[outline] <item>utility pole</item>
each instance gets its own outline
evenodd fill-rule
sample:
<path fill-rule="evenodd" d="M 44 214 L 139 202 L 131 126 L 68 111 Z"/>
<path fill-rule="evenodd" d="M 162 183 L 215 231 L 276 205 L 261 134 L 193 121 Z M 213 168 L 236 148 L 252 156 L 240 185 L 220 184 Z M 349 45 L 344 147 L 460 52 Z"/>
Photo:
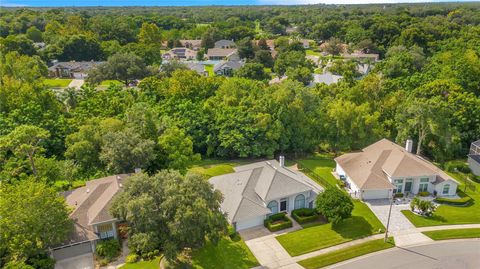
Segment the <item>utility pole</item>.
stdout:
<path fill-rule="evenodd" d="M 389 221 L 390 223 L 391 212 L 394 198 L 392 195 L 392 199 L 391 197 L 390 202 L 389 212 L 388 216 L 387 223 L 385 235 L 384 242 L 387 242 L 388 237 Z"/>

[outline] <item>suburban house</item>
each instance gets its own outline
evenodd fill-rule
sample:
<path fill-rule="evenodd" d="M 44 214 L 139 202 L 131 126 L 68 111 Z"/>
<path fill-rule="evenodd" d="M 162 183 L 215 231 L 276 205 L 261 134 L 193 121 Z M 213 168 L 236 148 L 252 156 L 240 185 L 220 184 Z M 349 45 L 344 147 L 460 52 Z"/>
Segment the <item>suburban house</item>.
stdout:
<path fill-rule="evenodd" d="M 383 199 L 391 197 L 393 193 L 416 194 L 420 192 L 427 192 L 439 196 L 452 196 L 456 194 L 458 182 L 436 166 L 422 157 L 412 153 L 413 141 L 408 139 L 405 148 L 394 143 L 386 139 L 383 139 L 357 152 L 345 154 L 335 158 L 336 163 L 336 167 L 335 171 L 340 177 L 345 179 L 347 185 L 353 194 L 361 199 Z"/>
<path fill-rule="evenodd" d="M 201 44 L 202 40 L 200 39 L 196 40 L 179 40 L 183 47 L 184 47 L 197 51 L 201 48 Z"/>
<path fill-rule="evenodd" d="M 212 48 L 208 50 L 207 54 L 207 58 L 210 60 L 223 60 L 227 59 L 236 60 L 240 60 L 239 58 L 237 49 L 227 48 L 228 49 L 218 48 Z"/>
<path fill-rule="evenodd" d="M 310 41 L 306 39 L 301 39 L 300 42 L 302 45 L 304 49 L 310 49 Z"/>
<path fill-rule="evenodd" d="M 79 268 L 93 268 L 93 254 L 95 250 L 95 245 L 98 240 L 113 238 L 117 238 L 117 220 L 108 212 L 114 197 L 122 188 L 122 183 L 129 175 L 123 174 L 98 179 L 86 182 L 86 186 L 62 193 L 65 198 L 67 205 L 72 208 L 72 212 L 70 216 L 74 223 L 74 228 L 67 241 L 52 250 L 52 255 L 56 262 L 55 269 Z M 73 267 L 78 264 L 83 267 Z"/>
<path fill-rule="evenodd" d="M 52 66 L 48 68 L 48 73 L 50 77 L 65 78 L 74 78 L 81 79 L 87 77 L 90 70 L 103 62 L 87 61 L 79 62 L 73 61 L 68 62 L 57 62 Z"/>
<path fill-rule="evenodd" d="M 240 68 L 244 65 L 244 62 L 240 61 L 220 61 L 220 62 L 214 65 L 214 70 L 213 70 L 216 75 L 223 76 L 232 76 L 234 71 L 239 69 Z"/>
<path fill-rule="evenodd" d="M 162 58 L 165 60 L 179 59 L 188 60 L 195 60 L 197 55 L 197 52 L 191 49 L 187 48 L 178 47 L 170 50 L 162 55 Z"/>
<path fill-rule="evenodd" d="M 473 174 L 478 175 L 480 176 L 480 140 L 474 141 L 471 145 L 468 157 L 468 162 L 470 169 L 471 169 Z"/>
<path fill-rule="evenodd" d="M 208 76 L 208 72 L 206 70 L 204 65 L 200 63 L 196 62 L 185 62 L 185 65 L 191 70 L 195 71 L 199 74 L 203 76 Z"/>
<path fill-rule="evenodd" d="M 315 205 L 315 199 L 320 192 L 324 189 L 301 172 L 294 171 L 284 166 L 284 158 L 282 155 L 279 162 L 275 160 L 264 161 L 236 167 L 234 173 L 213 177 L 209 180 L 213 185 L 215 189 L 220 191 L 224 195 L 224 200 L 221 205 L 222 212 L 227 213 L 227 220 L 234 226 L 236 230 L 241 230 L 261 225 L 263 225 L 264 219 L 270 215 L 280 212 L 285 212 L 290 213 L 292 210 L 300 208 L 313 208 Z"/>
<path fill-rule="evenodd" d="M 364 53 L 361 51 L 355 51 L 352 53 L 346 53 L 342 54 L 342 57 L 345 59 L 359 59 L 370 60 L 375 62 L 379 61 L 379 54 L 369 53 Z"/>
<path fill-rule="evenodd" d="M 323 83 L 327 85 L 337 83 L 344 77 L 342 76 L 333 74 L 330 72 L 324 72 L 326 73 L 318 74 L 314 74 L 313 76 L 313 80 L 312 85 L 316 84 Z"/>
<path fill-rule="evenodd" d="M 236 48 L 236 44 L 231 40 L 219 40 L 214 43 L 214 48 L 229 49 Z"/>

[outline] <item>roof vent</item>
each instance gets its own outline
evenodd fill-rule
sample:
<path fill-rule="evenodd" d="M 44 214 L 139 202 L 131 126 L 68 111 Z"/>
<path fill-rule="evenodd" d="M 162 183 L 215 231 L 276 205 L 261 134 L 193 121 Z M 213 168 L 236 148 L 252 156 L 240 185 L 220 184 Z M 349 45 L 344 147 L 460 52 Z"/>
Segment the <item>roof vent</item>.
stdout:
<path fill-rule="evenodd" d="M 90 189 L 88 187 L 86 190 L 86 193 L 89 193 L 90 191 Z"/>
<path fill-rule="evenodd" d="M 413 140 L 411 139 L 407 139 L 406 141 L 405 150 L 410 153 L 412 153 L 413 147 Z"/>
<path fill-rule="evenodd" d="M 243 184 L 241 180 L 237 179 L 236 184 L 239 186 Z"/>
<path fill-rule="evenodd" d="M 122 188 L 123 186 L 123 184 L 121 183 L 119 183 L 119 187 Z"/>

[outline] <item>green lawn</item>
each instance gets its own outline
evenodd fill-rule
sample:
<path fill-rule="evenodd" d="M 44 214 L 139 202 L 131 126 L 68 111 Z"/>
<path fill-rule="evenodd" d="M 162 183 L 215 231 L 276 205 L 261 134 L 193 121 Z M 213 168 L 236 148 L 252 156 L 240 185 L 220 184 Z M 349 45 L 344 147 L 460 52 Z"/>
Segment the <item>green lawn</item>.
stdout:
<path fill-rule="evenodd" d="M 338 183 L 338 180 L 333 176 L 331 172 L 335 167 L 335 162 L 330 156 L 319 154 L 315 155 L 305 159 L 297 160 L 301 167 L 305 167 L 307 168 L 325 180 L 329 183 L 334 186 Z M 308 171 L 303 171 L 308 175 Z M 313 176 L 312 179 L 316 179 Z"/>
<path fill-rule="evenodd" d="M 456 229 L 446 230 L 430 231 L 424 232 L 422 233 L 434 240 L 446 240 L 450 239 L 471 238 L 480 238 L 480 228 L 471 228 L 469 229 Z"/>
<path fill-rule="evenodd" d="M 325 248 L 378 233 L 383 232 L 384 227 L 369 208 L 367 205 L 359 201 L 354 201 L 355 206 L 351 218 L 345 220 L 333 228 L 331 223 L 321 224 L 293 232 L 278 236 L 277 239 L 280 243 L 287 251 L 292 256 L 296 256 L 317 250 Z"/>
<path fill-rule="evenodd" d="M 308 50 L 306 50 L 306 55 L 315 56 L 322 56 L 321 53 L 310 49 Z"/>
<path fill-rule="evenodd" d="M 212 64 L 209 64 L 205 65 L 205 71 L 207 71 L 209 76 L 211 77 L 215 75 L 214 72 L 214 65 Z"/>
<path fill-rule="evenodd" d="M 119 268 L 123 269 L 159 269 L 160 257 L 158 257 L 150 261 L 142 261 L 135 263 L 126 264 L 123 266 Z"/>
<path fill-rule="evenodd" d="M 171 269 L 193 268 L 198 269 L 225 268 L 248 269 L 259 265 L 259 263 L 246 245 L 240 237 L 237 237 L 234 241 L 227 237 L 221 240 L 217 246 L 209 243 L 204 247 L 195 251 L 191 255 L 190 264 L 181 263 L 176 265 L 172 264 L 168 264 L 164 268 Z"/>
<path fill-rule="evenodd" d="M 45 79 L 44 82 L 45 85 L 56 88 L 64 88 L 68 87 L 68 86 L 72 80 L 73 79 L 60 79 L 56 78 L 54 79 Z"/>
<path fill-rule="evenodd" d="M 324 267 L 333 264 L 350 259 L 370 253 L 394 247 L 395 245 L 392 237 L 390 237 L 388 241 L 384 243 L 384 239 L 374 240 L 350 247 L 342 249 L 321 255 L 298 262 L 301 266 L 308 269 L 312 269 Z"/>
<path fill-rule="evenodd" d="M 103 86 L 110 86 L 110 84 L 119 85 L 121 86 L 125 84 L 117 80 L 105 80 L 103 81 L 102 81 L 100 85 Z"/>
<path fill-rule="evenodd" d="M 440 205 L 431 217 L 423 217 L 412 213 L 411 211 L 407 210 L 401 211 L 416 227 L 435 226 L 439 225 L 462 224 L 467 224 L 480 223 L 480 183 L 472 183 L 476 186 L 476 191 L 467 190 L 467 194 L 475 201 L 471 205 L 467 206 L 462 206 Z M 458 188 L 462 190 L 464 185 L 460 185 Z M 458 175 L 450 173 L 453 176 L 457 178 Z"/>
<path fill-rule="evenodd" d="M 208 159 L 204 159 L 193 164 L 193 166 L 187 171 L 190 173 L 195 173 L 206 176 L 208 178 L 220 175 L 234 172 L 233 167 L 244 164 L 255 162 L 247 159 L 243 160 L 228 160 Z"/>

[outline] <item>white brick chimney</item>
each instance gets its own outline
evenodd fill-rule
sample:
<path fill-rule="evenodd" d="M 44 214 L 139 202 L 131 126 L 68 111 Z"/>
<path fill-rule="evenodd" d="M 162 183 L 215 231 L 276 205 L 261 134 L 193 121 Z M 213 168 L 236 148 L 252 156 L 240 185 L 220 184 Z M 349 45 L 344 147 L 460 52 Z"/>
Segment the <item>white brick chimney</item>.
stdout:
<path fill-rule="evenodd" d="M 412 139 L 408 139 L 406 140 L 405 149 L 406 151 L 412 153 L 413 147 L 413 141 Z"/>

